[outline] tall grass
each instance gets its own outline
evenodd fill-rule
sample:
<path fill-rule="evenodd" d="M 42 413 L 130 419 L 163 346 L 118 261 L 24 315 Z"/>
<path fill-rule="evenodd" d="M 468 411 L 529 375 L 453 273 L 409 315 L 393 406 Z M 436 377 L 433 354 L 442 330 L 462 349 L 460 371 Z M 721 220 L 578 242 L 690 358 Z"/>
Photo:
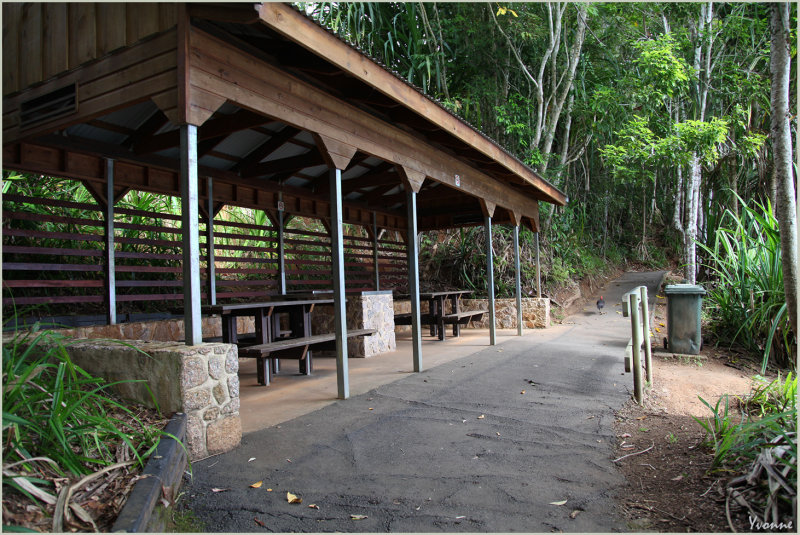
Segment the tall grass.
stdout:
<path fill-rule="evenodd" d="M 796 519 L 797 459 L 797 410 L 796 405 L 797 377 L 789 373 L 783 381 L 781 377 L 769 382 L 758 376 L 749 396 L 742 400 L 740 413 L 735 414 L 730 409 L 727 395 L 723 396 L 714 407 L 700 397 L 702 402 L 711 410 L 712 416 L 705 419 L 694 418 L 707 432 L 706 444 L 713 449 L 714 455 L 712 470 L 728 472 L 735 476 L 727 484 L 727 501 L 734 499 L 740 505 L 744 505 L 751 514 L 751 518 L 759 518 L 766 522 L 781 522 L 787 519 Z"/>
<path fill-rule="evenodd" d="M 142 465 L 158 444 L 162 431 L 144 422 L 137 414 L 109 393 L 109 389 L 116 384 L 94 377 L 72 362 L 67 352 L 64 339 L 50 331 L 32 330 L 16 336 L 3 345 L 3 407 L 2 411 L 3 441 L 3 485 L 22 493 L 35 503 L 51 503 L 54 479 L 84 476 L 121 462 Z"/>
<path fill-rule="evenodd" d="M 715 309 L 710 325 L 720 340 L 727 340 L 731 345 L 737 343 L 762 355 L 762 374 L 770 362 L 780 367 L 796 369 L 796 343 L 789 324 L 784 293 L 778 225 L 770 203 L 747 206 L 741 201 L 744 208 L 740 217 L 728 210 L 722 215 L 711 246 L 698 244 L 708 255 L 707 267 L 714 278 L 706 300 Z"/>

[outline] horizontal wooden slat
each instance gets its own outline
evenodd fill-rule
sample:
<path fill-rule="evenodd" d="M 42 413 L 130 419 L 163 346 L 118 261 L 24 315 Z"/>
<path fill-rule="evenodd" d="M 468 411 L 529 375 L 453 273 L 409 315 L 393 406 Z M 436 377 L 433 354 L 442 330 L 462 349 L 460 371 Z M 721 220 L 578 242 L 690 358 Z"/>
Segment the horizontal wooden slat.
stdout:
<path fill-rule="evenodd" d="M 15 202 L 25 204 L 39 205 L 72 209 L 79 210 L 100 211 L 100 208 L 95 204 L 81 203 L 48 198 L 34 197 L 30 197 L 12 194 L 3 194 L 3 202 Z"/>
<path fill-rule="evenodd" d="M 18 271 L 22 270 L 29 271 L 89 271 L 93 272 L 98 271 L 102 271 L 102 267 L 88 264 L 48 264 L 34 263 L 12 262 L 3 262 L 2 266 L 3 270 Z"/>
<path fill-rule="evenodd" d="M 99 280 L 12 280 L 7 279 L 3 280 L 3 287 L 14 288 L 74 288 L 103 287 L 103 281 Z"/>
<path fill-rule="evenodd" d="M 25 246 L 3 245 L 2 251 L 5 255 L 12 254 L 46 255 L 61 256 L 70 256 L 93 257 L 103 256 L 104 252 L 98 249 L 94 250 L 67 248 L 52 248 L 29 246 Z"/>
<path fill-rule="evenodd" d="M 13 305 L 17 306 L 43 304 L 62 304 L 85 303 L 102 303 L 104 298 L 99 296 L 61 296 L 31 297 L 3 298 L 3 305 L 8 306 Z"/>
<path fill-rule="evenodd" d="M 4 228 L 2 232 L 4 236 L 13 236 L 31 238 L 39 238 L 56 240 L 75 241 L 103 241 L 103 235 L 80 234 L 60 232 L 40 231 L 36 230 L 18 229 L 12 229 Z"/>
<path fill-rule="evenodd" d="M 30 212 L 4 211 L 2 216 L 8 219 L 15 220 L 34 221 L 67 224 L 98 227 L 102 227 L 104 224 L 103 220 L 93 219 L 61 216 L 50 214 L 46 214 Z"/>

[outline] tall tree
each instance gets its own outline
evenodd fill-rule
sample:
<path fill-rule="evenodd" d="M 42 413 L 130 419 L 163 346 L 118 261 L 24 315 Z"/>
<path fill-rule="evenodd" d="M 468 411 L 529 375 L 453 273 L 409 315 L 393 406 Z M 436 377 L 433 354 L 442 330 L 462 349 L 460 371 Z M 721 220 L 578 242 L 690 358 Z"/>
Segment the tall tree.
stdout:
<path fill-rule="evenodd" d="M 792 328 L 797 336 L 798 318 L 797 301 L 798 267 L 797 209 L 795 195 L 789 103 L 790 79 L 790 15 L 788 3 L 776 3 L 771 5 L 771 32 L 770 69 L 772 77 L 771 88 L 771 137 L 774 161 L 773 170 L 773 182 L 776 188 L 776 211 L 780 232 L 784 288 L 787 307 Z"/>

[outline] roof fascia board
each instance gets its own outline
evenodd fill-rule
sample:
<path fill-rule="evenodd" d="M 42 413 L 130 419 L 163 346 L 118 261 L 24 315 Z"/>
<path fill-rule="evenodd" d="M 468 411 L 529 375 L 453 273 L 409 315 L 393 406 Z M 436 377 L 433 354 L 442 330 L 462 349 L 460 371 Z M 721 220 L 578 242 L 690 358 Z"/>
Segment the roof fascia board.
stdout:
<path fill-rule="evenodd" d="M 566 195 L 504 151 L 497 145 L 455 116 L 363 54 L 359 52 L 288 5 L 267 2 L 260 5 L 259 18 L 264 24 L 315 54 L 326 59 L 344 71 L 375 88 L 385 95 L 427 118 L 444 130 L 489 157 L 543 192 L 549 202 L 560 205 L 566 204 Z"/>

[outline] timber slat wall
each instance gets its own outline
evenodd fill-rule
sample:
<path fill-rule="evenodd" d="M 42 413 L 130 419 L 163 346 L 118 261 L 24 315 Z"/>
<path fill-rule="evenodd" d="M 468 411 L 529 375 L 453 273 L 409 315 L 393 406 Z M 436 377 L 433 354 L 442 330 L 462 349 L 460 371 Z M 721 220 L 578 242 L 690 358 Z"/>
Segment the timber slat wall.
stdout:
<path fill-rule="evenodd" d="M 37 311 L 50 314 L 102 313 L 104 309 L 104 224 L 101 207 L 95 204 L 8 194 L 3 196 L 3 307 L 7 317 L 24 307 L 37 306 Z M 117 308 L 122 313 L 164 311 L 182 304 L 182 268 L 180 216 L 118 207 L 115 211 L 115 241 Z M 278 293 L 277 229 L 268 223 L 262 226 L 218 219 L 214 220 L 214 241 L 217 301 L 264 299 Z M 331 289 L 330 239 L 327 234 L 299 228 L 289 228 L 284 231 L 285 270 L 288 291 Z M 346 236 L 344 244 L 347 292 L 374 290 L 373 240 L 363 236 Z M 383 238 L 379 243 L 380 289 L 396 289 L 406 284 L 406 256 L 404 243 Z M 205 276 L 207 264 L 207 245 L 201 238 L 201 277 Z M 206 220 L 201 220 L 201 236 L 205 236 Z M 350 227 L 355 232 L 362 231 L 361 227 Z"/>
<path fill-rule="evenodd" d="M 177 4 L 135 3 L 106 4 L 84 3 L 45 3 L 3 3 L 3 17 L 7 22 L 20 20 L 21 24 L 7 24 L 3 37 L 3 94 L 9 94 L 77 67 L 86 62 L 103 56 L 119 48 L 132 45 L 143 38 L 175 26 L 177 19 Z"/>

